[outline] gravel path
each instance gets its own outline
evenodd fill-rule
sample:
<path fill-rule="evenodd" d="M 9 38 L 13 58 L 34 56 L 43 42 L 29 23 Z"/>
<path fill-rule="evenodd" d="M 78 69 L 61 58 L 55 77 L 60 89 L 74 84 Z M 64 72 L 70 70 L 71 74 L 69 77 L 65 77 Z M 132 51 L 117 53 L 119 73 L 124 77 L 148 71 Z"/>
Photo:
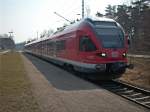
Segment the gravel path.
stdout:
<path fill-rule="evenodd" d="M 109 92 L 85 81 L 81 79 L 77 78 L 76 78 L 70 74 L 69 76 L 67 75 L 66 76 L 68 82 L 63 78 L 61 76 L 63 73 L 65 77 L 65 74 L 69 74 L 70 73 L 65 72 L 56 67 L 49 64 L 50 65 L 47 64 L 45 65 L 46 62 L 42 62 L 42 63 L 32 56 L 28 56 L 31 57 L 28 59 L 37 60 L 32 63 L 26 58 L 27 57 L 22 56 L 24 61 L 25 67 L 28 74 L 28 76 L 31 81 L 33 88 L 33 92 L 37 98 L 38 101 L 41 109 L 45 112 L 119 112 L 149 112 L 148 110 L 133 103 L 116 95 Z M 49 78 L 55 78 L 52 80 L 53 79 L 48 79 L 48 74 L 49 73 L 43 72 L 44 74 L 43 76 L 40 71 L 38 71 L 40 67 L 45 71 L 49 71 L 50 69 L 54 69 L 49 72 L 50 77 L 52 74 L 54 76 Z M 69 81 L 69 77 L 70 75 L 70 77 L 71 81 L 73 77 L 74 81 L 74 82 Z M 74 83 L 77 81 L 78 84 L 70 85 L 70 83 Z M 59 81 L 62 83 L 57 83 L 54 81 Z M 78 83 L 77 79 L 81 80 L 79 82 L 81 83 Z M 58 72 L 60 73 L 56 75 L 57 71 Z M 89 87 L 86 85 L 85 84 L 89 84 Z M 64 86 L 59 86 L 62 84 Z M 35 64 L 35 63 L 39 63 L 40 64 Z M 59 80 L 55 79 L 59 78 Z M 34 64 L 35 66 L 32 65 Z M 60 77 L 57 76 L 59 75 Z M 70 86 L 65 86 L 68 85 Z"/>

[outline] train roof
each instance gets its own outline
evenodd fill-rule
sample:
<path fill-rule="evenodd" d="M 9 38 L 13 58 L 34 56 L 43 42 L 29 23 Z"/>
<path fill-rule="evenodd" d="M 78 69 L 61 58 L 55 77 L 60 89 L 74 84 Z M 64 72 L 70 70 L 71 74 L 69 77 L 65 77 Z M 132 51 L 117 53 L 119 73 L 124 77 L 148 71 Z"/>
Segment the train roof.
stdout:
<path fill-rule="evenodd" d="M 115 20 L 103 17 L 88 17 L 86 18 L 85 18 L 81 20 L 80 21 L 75 23 L 68 26 L 64 29 L 61 31 L 53 34 L 55 35 L 52 35 L 52 39 L 53 37 L 57 37 L 57 36 L 65 34 L 69 32 L 76 31 L 80 26 L 80 24 L 84 23 L 82 24 L 86 24 L 83 22 L 88 22 L 93 24 L 95 22 L 103 22 L 116 23 L 116 21 Z"/>
<path fill-rule="evenodd" d="M 46 40 L 50 39 L 50 37 L 42 37 L 44 38 L 40 38 L 37 40 L 33 41 L 26 44 L 25 45 L 25 46 L 29 45 L 40 42 Z"/>
<path fill-rule="evenodd" d="M 46 40 L 54 38 L 60 35 L 62 35 L 68 32 L 70 32 L 77 29 L 81 23 L 85 22 L 83 21 L 91 22 L 92 23 L 96 21 L 105 22 L 109 22 L 116 23 L 116 21 L 112 19 L 103 17 L 88 17 L 86 18 L 85 18 L 76 23 L 72 24 L 68 26 L 63 30 L 57 33 L 55 33 L 49 37 L 41 38 L 37 40 L 33 41 L 29 43 L 25 44 L 25 46 L 40 42 Z"/>
<path fill-rule="evenodd" d="M 89 19 L 93 21 L 97 21 L 110 22 L 117 22 L 114 20 L 109 18 L 103 17 L 91 17 L 93 16 L 86 18 L 84 19 Z"/>

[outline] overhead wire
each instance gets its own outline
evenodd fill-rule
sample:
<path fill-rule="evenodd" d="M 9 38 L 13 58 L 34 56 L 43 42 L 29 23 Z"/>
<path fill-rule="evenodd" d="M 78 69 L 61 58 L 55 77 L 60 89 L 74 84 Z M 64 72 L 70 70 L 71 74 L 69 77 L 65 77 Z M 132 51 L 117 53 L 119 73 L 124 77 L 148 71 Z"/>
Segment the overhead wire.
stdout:
<path fill-rule="evenodd" d="M 81 6 L 80 5 L 76 5 L 74 4 L 79 4 L 80 2 L 80 0 L 74 0 L 69 3 L 67 3 L 69 5 L 65 5 L 67 4 L 65 3 L 64 3 L 60 6 L 62 10 L 59 12 L 57 12 L 61 14 L 62 13 L 62 17 L 63 16 L 66 17 L 68 20 L 71 16 L 72 18 L 72 15 L 76 16 L 76 11 L 78 13 L 78 11 L 77 10 L 81 8 Z M 64 13 L 62 12 L 66 12 L 67 13 Z M 74 19 L 76 19 L 75 17 Z M 63 7 L 62 8 L 62 6 L 63 6 Z M 65 15 L 63 15 L 63 14 L 64 14 Z M 62 19 L 61 18 L 61 20 L 62 20 Z"/>

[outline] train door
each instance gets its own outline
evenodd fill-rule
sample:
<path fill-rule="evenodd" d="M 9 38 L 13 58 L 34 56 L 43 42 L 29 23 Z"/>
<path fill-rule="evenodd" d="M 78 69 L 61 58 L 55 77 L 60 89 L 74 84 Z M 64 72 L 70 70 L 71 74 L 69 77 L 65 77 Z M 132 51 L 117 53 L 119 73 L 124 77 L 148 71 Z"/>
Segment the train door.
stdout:
<path fill-rule="evenodd" d="M 92 57 L 96 50 L 97 50 L 95 45 L 91 39 L 90 36 L 86 35 L 87 34 L 82 34 L 81 36 L 80 34 L 79 41 L 79 55 L 80 59 L 78 60 L 83 61 L 89 58 L 93 58 Z"/>

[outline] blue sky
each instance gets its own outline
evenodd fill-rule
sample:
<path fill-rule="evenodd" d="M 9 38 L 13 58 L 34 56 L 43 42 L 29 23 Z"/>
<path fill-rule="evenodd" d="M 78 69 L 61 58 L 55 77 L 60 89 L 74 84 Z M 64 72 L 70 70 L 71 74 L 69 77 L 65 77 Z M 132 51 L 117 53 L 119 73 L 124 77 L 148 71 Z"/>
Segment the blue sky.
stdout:
<path fill-rule="evenodd" d="M 14 39 L 16 43 L 28 40 L 29 38 L 33 38 L 36 36 L 36 32 L 42 32 L 45 28 L 46 30 L 50 29 L 54 29 L 54 30 L 58 27 L 62 26 L 63 24 L 68 23 L 54 14 L 55 11 L 59 13 L 70 20 L 73 20 L 81 17 L 81 16 L 76 14 L 82 13 L 81 12 L 81 0 L 0 0 L 0 34 L 8 33 L 9 31 L 13 30 L 14 32 Z M 115 5 L 124 3 L 129 1 L 131 0 L 85 0 L 85 8 L 90 8 L 90 15 L 95 15 L 96 12 L 99 11 L 102 13 L 104 13 L 105 8 L 108 4 Z"/>

